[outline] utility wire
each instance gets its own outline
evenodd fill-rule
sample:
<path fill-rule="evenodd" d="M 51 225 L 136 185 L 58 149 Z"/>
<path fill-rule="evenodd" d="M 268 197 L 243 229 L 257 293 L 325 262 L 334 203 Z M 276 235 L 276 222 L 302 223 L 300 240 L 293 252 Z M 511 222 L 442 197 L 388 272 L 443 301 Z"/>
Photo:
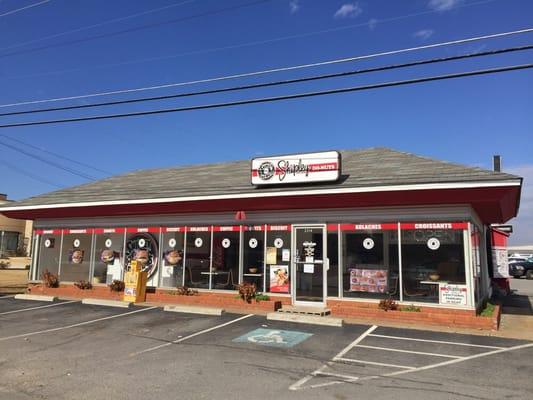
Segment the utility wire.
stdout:
<path fill-rule="evenodd" d="M 34 174 L 19 167 L 4 160 L 0 160 L 0 164 L 2 164 L 8 168 L 17 172 L 22 175 L 29 177 L 32 179 L 37 181 L 57 188 L 61 189 L 64 187 L 57 184 L 47 180 Z"/>
<path fill-rule="evenodd" d="M 39 147 L 32 144 L 10 136 L 4 134 L 0 134 L 0 137 L 2 137 L 9 140 L 14 141 L 26 147 L 32 148 L 39 151 L 49 154 L 53 156 L 79 165 L 88 168 L 102 173 L 108 175 L 113 175 L 113 173 L 108 171 L 103 170 L 95 167 L 67 157 L 47 150 Z"/>
<path fill-rule="evenodd" d="M 135 32 L 153 28 L 165 25 L 168 25 L 223 13 L 253 6 L 260 4 L 269 2 L 274 0 L 258 0 L 250 2 L 236 5 L 196 14 L 164 21 L 152 23 L 108 33 L 98 34 L 84 38 L 53 44 L 22 50 L 15 51 L 10 53 L 0 54 L 0 58 L 23 54 L 31 53 L 48 49 L 67 46 L 72 44 L 83 43 L 97 39 L 113 37 L 127 33 Z"/>
<path fill-rule="evenodd" d="M 394 81 L 368 85 L 351 87 L 321 91 L 307 92 L 281 96 L 259 98 L 229 102 L 208 104 L 177 108 L 159 109 L 146 111 L 117 114 L 111 114 L 72 118 L 16 123 L 0 125 L 0 129 L 5 128 L 42 125 L 98 120 L 161 114 L 197 110 L 229 107 L 250 104 L 266 103 L 285 100 L 289 100 L 327 95 L 391 87 L 435 81 L 490 74 L 533 68 L 533 64 L 524 64 L 511 66 L 479 70 L 451 74 L 432 76 L 408 80 Z"/>
<path fill-rule="evenodd" d="M 137 92 L 198 84 L 262 75 L 280 72 L 310 68 L 362 60 L 422 50 L 427 49 L 460 44 L 526 33 L 533 32 L 533 27 L 524 29 L 480 36 L 413 47 L 345 58 L 329 60 L 325 61 L 271 69 L 216 77 L 190 81 L 127 89 L 110 91 L 81 95 L 19 102 L 0 105 L 1 108 L 6 107 L 70 100 L 111 95 Z"/>
<path fill-rule="evenodd" d="M 88 104 L 19 111 L 0 113 L 0 117 L 69 110 L 90 108 L 135 103 L 151 101 L 155 101 L 194 96 L 260 88 L 313 81 L 376 72 L 444 62 L 508 53 L 533 49 L 533 44 L 524 46 L 487 51 L 483 52 L 471 53 L 461 55 L 422 60 L 406 63 L 388 65 L 365 69 L 355 70 L 337 73 L 318 75 L 286 80 L 266 82 L 257 84 L 245 85 L 200 91 L 181 93 L 169 95 L 112 101 Z"/>
<path fill-rule="evenodd" d="M 199 49 L 165 56 L 159 56 L 113 63 L 94 65 L 87 67 L 81 67 L 30 74 L 0 77 L 0 79 L 15 79 L 39 77 L 61 74 L 72 72 L 83 71 L 144 63 L 146 62 L 166 60 L 186 56 L 212 53 L 217 52 L 280 42 L 288 40 L 298 39 L 357 28 L 366 27 L 370 28 L 375 25 L 387 23 L 434 13 L 443 13 L 439 10 L 430 10 L 421 12 L 386 18 L 378 19 L 372 19 L 367 22 L 345 25 L 337 27 L 271 38 L 227 45 L 219 47 Z M 497 0 L 486 0 L 482 1 L 460 4 L 454 7 L 455 9 L 480 5 L 496 1 Z M 14 46 L 19 48 L 19 45 Z M 39 39 L 34 41 L 41 41 Z"/>
<path fill-rule="evenodd" d="M 0 14 L 0 17 L 2 17 L 14 14 L 21 11 L 35 7 L 46 3 L 50 2 L 50 0 L 45 0 L 35 3 L 31 4 L 27 6 L 16 9 Z"/>
<path fill-rule="evenodd" d="M 13 145 L 0 140 L 0 145 L 1 145 L 15 151 L 25 155 L 32 158 L 36 159 L 46 164 L 50 165 L 67 172 L 73 175 L 75 175 L 84 179 L 93 181 L 97 179 L 91 176 L 64 166 L 56 162 L 48 160 L 44 158 L 26 151 L 25 150 Z"/>
<path fill-rule="evenodd" d="M 122 17 L 115 18 L 98 23 L 74 29 L 58 33 L 19 43 L 6 47 L 0 49 L 0 51 L 3 51 L 24 46 L 30 44 L 36 43 L 63 36 L 87 30 L 130 19 L 156 12 L 171 8 L 178 7 L 182 5 L 196 1 L 197 0 L 187 0 L 182 2 L 147 10 L 139 13 L 132 14 Z"/>

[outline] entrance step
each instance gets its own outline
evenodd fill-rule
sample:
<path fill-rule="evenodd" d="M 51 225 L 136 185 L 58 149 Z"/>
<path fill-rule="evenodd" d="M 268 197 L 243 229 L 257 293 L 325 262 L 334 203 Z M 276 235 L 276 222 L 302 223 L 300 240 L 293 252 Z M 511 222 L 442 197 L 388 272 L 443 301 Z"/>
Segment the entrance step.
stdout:
<path fill-rule="evenodd" d="M 331 314 L 331 310 L 326 308 L 321 307 L 299 306 L 285 305 L 276 312 L 290 314 L 309 315 L 314 316 L 318 316 L 323 317 Z"/>
<path fill-rule="evenodd" d="M 343 326 L 343 320 L 339 318 L 335 318 L 330 316 L 323 316 L 300 314 L 279 312 L 279 309 L 278 312 L 267 313 L 267 320 L 283 321 L 288 322 L 300 323 L 309 324 L 330 326 L 341 327 Z"/>

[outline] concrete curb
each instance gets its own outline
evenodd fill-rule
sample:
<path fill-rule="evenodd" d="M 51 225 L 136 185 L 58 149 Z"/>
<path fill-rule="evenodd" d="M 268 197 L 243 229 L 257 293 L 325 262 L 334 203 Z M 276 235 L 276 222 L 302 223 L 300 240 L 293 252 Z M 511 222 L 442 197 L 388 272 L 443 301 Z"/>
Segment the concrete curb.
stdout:
<path fill-rule="evenodd" d="M 15 299 L 20 300 L 31 300 L 36 301 L 53 302 L 57 300 L 56 296 L 39 295 L 27 294 L 18 294 L 14 296 Z"/>
<path fill-rule="evenodd" d="M 339 318 L 297 314 L 283 313 L 274 312 L 267 314 L 267 320 L 281 321 L 299 323 L 328 326 L 341 327 L 343 326 L 343 320 Z"/>
<path fill-rule="evenodd" d="M 164 311 L 173 312 L 188 313 L 192 314 L 213 315 L 219 316 L 224 313 L 224 309 L 198 306 L 174 305 L 165 305 L 163 309 Z"/>
<path fill-rule="evenodd" d="M 131 302 L 122 301 L 116 300 L 96 299 L 92 298 L 86 298 L 82 299 L 82 304 L 93 305 L 107 306 L 110 307 L 129 308 L 131 307 L 133 303 Z"/>

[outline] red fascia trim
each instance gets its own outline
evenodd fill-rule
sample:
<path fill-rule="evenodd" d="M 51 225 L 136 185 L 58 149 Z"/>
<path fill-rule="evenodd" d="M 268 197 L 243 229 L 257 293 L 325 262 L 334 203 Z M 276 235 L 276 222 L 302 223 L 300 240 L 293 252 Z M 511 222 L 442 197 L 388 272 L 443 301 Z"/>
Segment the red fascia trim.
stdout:
<path fill-rule="evenodd" d="M 358 224 L 340 224 L 341 231 L 372 231 L 393 230 L 397 230 L 398 228 L 397 223 L 362 223 Z"/>
<path fill-rule="evenodd" d="M 468 222 L 419 222 L 417 223 L 400 223 L 400 230 L 415 230 L 413 229 L 422 230 L 464 230 L 468 229 Z"/>
<path fill-rule="evenodd" d="M 256 225 L 250 226 L 248 225 L 244 225 L 243 228 L 244 231 L 249 232 L 257 231 L 259 232 L 264 231 L 265 228 L 264 225 Z"/>
<path fill-rule="evenodd" d="M 239 232 L 240 230 L 240 226 L 236 225 L 238 226 L 214 226 L 213 229 L 214 232 Z"/>
<path fill-rule="evenodd" d="M 163 227 L 161 228 L 163 233 L 170 233 L 181 232 L 185 232 L 186 227 Z"/>
<path fill-rule="evenodd" d="M 63 229 L 62 232 L 64 234 L 92 234 L 94 229 L 88 228 L 84 229 Z"/>
<path fill-rule="evenodd" d="M 267 231 L 290 231 L 291 229 L 291 225 L 286 225 L 281 224 L 283 225 L 267 225 Z"/>
<path fill-rule="evenodd" d="M 100 234 L 119 233 L 124 233 L 126 230 L 126 228 L 95 228 L 94 231 L 95 234 Z"/>
<path fill-rule="evenodd" d="M 126 232 L 129 233 L 158 233 L 160 232 L 160 228 L 158 227 L 139 227 L 133 228 L 129 227 L 131 228 L 126 228 Z"/>
<path fill-rule="evenodd" d="M 211 226 L 205 226 L 189 227 L 190 226 L 186 227 L 186 232 L 211 232 L 212 228 Z"/>

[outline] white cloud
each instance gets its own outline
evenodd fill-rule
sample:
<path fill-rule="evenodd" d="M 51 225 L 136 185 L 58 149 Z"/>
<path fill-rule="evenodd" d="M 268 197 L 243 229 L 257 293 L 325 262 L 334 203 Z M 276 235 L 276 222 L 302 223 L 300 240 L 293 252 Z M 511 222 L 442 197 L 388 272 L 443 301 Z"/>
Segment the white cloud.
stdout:
<path fill-rule="evenodd" d="M 434 30 L 430 29 L 423 29 L 414 33 L 413 36 L 414 37 L 418 39 L 425 40 L 429 39 L 434 33 Z"/>
<path fill-rule="evenodd" d="M 525 165 L 507 168 L 504 168 L 503 172 L 520 176 L 524 178 L 523 182 L 520 205 L 519 213 L 517 217 L 508 222 L 513 225 L 514 232 L 510 237 L 510 243 L 516 245 L 526 245 L 533 244 L 533 164 Z"/>
<path fill-rule="evenodd" d="M 428 8 L 438 11 L 447 11 L 453 8 L 463 1 L 461 0 L 430 0 L 428 4 Z"/>
<path fill-rule="evenodd" d="M 291 0 L 290 2 L 289 0 L 289 5 L 290 13 L 293 14 L 299 11 L 301 7 L 299 0 Z"/>
<path fill-rule="evenodd" d="M 363 10 L 362 9 L 358 3 L 359 2 L 355 2 L 353 3 L 348 3 L 344 4 L 335 12 L 334 17 L 337 18 L 348 18 L 348 17 L 352 18 L 356 17 L 361 14 Z"/>
<path fill-rule="evenodd" d="M 378 20 L 374 18 L 371 18 L 368 22 L 368 26 L 370 30 L 374 30 L 378 22 Z"/>

